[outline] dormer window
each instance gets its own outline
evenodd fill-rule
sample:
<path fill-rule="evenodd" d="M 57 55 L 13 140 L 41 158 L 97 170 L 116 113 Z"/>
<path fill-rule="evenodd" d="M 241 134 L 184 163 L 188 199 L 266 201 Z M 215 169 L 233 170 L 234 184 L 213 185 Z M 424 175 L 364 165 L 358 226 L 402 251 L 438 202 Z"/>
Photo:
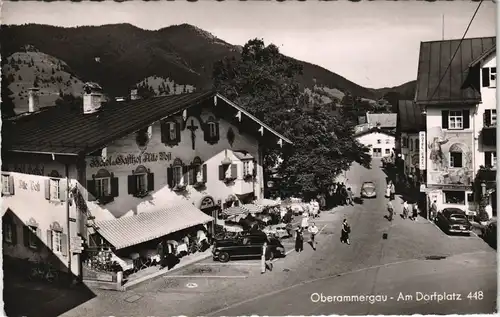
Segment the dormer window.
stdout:
<path fill-rule="evenodd" d="M 486 67 L 482 68 L 482 87 L 495 88 L 496 88 L 496 67 Z"/>
<path fill-rule="evenodd" d="M 161 142 L 167 145 L 168 146 L 175 146 L 179 144 L 180 142 L 180 123 L 172 119 L 168 119 L 161 122 Z"/>
<path fill-rule="evenodd" d="M 217 143 L 219 140 L 220 131 L 219 130 L 219 124 L 216 119 L 212 116 L 210 116 L 207 121 L 205 125 L 204 137 L 206 142 L 212 145 Z"/>

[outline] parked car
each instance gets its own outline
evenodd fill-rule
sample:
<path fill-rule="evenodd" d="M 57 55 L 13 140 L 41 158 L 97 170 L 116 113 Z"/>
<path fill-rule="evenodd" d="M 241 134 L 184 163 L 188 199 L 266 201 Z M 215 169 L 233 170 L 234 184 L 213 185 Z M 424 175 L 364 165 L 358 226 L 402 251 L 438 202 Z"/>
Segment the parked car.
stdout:
<path fill-rule="evenodd" d="M 485 241 L 492 246 L 496 246 L 497 244 L 497 220 L 490 222 L 483 230 L 482 236 Z"/>
<path fill-rule="evenodd" d="M 274 236 L 279 239 L 283 238 L 284 237 L 289 237 L 288 232 L 286 229 L 286 224 L 276 224 L 278 225 L 274 225 L 268 226 L 262 230 L 266 235 L 270 236 Z"/>
<path fill-rule="evenodd" d="M 374 182 L 368 181 L 370 182 L 364 182 L 361 187 L 360 196 L 363 198 L 374 198 L 377 196 L 376 191 L 376 186 Z"/>
<path fill-rule="evenodd" d="M 394 164 L 394 161 L 392 157 L 388 155 L 389 156 L 385 156 L 381 159 L 382 165 L 383 167 L 387 167 L 389 165 Z"/>
<path fill-rule="evenodd" d="M 438 213 L 436 222 L 438 225 L 440 227 L 448 233 L 459 233 L 470 234 L 472 228 L 471 224 L 467 218 L 465 211 L 458 208 L 446 208 L 441 211 L 443 212 Z"/>
<path fill-rule="evenodd" d="M 271 250 L 271 256 L 272 258 L 285 256 L 285 249 L 279 240 L 275 238 L 269 238 L 265 233 L 261 232 L 261 233 L 248 234 L 235 239 L 228 239 L 215 241 L 212 252 L 213 258 L 214 261 L 227 262 L 231 259 L 236 258 L 245 258 L 260 257 L 262 253 L 262 249 L 264 242 L 268 242 L 268 246 Z"/>

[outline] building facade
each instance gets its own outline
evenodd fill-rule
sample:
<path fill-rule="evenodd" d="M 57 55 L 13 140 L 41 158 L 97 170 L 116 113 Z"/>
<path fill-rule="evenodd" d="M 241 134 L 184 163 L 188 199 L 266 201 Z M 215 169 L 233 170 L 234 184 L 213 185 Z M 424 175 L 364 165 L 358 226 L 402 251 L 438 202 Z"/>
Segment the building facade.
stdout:
<path fill-rule="evenodd" d="M 473 39 L 421 42 L 417 82 L 416 103 L 425 114 L 426 138 L 426 191 L 429 203 L 436 201 L 439 209 L 450 207 L 456 207 L 465 211 L 470 215 L 475 215 L 476 201 L 474 190 L 474 180 L 481 162 L 483 149 L 478 142 L 477 132 L 478 128 L 478 121 L 483 119 L 481 112 L 483 105 L 479 79 L 480 71 L 471 65 L 495 46 L 495 38 L 471 38 Z M 458 48 L 460 52 L 455 56 L 461 56 L 461 60 L 452 60 L 448 53 Z"/>
<path fill-rule="evenodd" d="M 12 118 L 4 123 L 2 178 L 2 210 L 4 229 L 4 255 L 16 258 L 35 258 L 50 261 L 57 259 L 62 268 L 70 267 L 74 276 L 81 276 L 80 246 L 76 245 L 79 239 L 91 245 L 91 235 L 106 240 L 115 250 L 154 239 L 167 234 L 212 220 L 215 211 L 264 197 L 263 152 L 266 147 L 285 146 L 291 142 L 238 106 L 216 92 L 204 92 L 101 104 L 99 91 L 90 86 L 85 94 L 82 109 L 51 107 L 38 110 L 36 106 L 30 107 L 31 112 Z M 167 219 L 163 224 L 157 219 Z"/>
<path fill-rule="evenodd" d="M 395 136 L 392 132 L 386 131 L 376 128 L 369 129 L 359 132 L 354 135 L 357 140 L 362 144 L 366 146 L 370 149 L 370 155 L 375 158 L 381 158 L 392 154 L 395 146 Z"/>

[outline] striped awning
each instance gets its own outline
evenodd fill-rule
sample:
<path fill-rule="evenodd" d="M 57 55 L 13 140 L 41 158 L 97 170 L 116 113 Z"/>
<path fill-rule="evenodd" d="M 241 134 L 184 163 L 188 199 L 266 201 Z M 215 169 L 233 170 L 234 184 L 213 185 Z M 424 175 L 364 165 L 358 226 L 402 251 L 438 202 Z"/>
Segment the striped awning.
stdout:
<path fill-rule="evenodd" d="M 158 211 L 141 213 L 137 215 L 102 221 L 96 223 L 98 228 L 97 232 L 112 245 L 117 249 L 120 249 L 145 242 L 197 225 L 209 222 L 214 219 L 192 205 L 188 203 L 177 203 L 176 205 L 166 207 Z"/>
<path fill-rule="evenodd" d="M 263 211 L 263 208 L 264 207 L 253 204 L 245 204 L 240 207 L 250 213 L 259 213 Z"/>
<path fill-rule="evenodd" d="M 280 202 L 273 200 L 263 198 L 265 199 L 260 199 L 254 202 L 253 204 L 264 207 L 272 207 L 279 206 L 280 204 Z"/>
<path fill-rule="evenodd" d="M 244 214 L 248 212 L 244 209 L 238 206 L 236 207 L 232 207 L 222 210 L 222 214 L 223 213 L 230 216 Z"/>

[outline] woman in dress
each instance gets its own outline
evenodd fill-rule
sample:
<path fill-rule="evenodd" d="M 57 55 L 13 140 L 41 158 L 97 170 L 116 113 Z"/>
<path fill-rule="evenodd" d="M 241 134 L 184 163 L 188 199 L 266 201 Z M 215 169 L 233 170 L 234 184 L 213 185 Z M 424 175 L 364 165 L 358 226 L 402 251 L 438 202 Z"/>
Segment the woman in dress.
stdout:
<path fill-rule="evenodd" d="M 303 235 L 302 230 L 301 228 L 297 228 L 296 235 L 295 244 L 295 248 L 296 252 L 300 252 L 303 251 Z"/>
<path fill-rule="evenodd" d="M 348 224 L 346 219 L 343 220 L 341 235 L 341 242 L 350 245 L 349 235 L 351 230 L 349 224 Z"/>

